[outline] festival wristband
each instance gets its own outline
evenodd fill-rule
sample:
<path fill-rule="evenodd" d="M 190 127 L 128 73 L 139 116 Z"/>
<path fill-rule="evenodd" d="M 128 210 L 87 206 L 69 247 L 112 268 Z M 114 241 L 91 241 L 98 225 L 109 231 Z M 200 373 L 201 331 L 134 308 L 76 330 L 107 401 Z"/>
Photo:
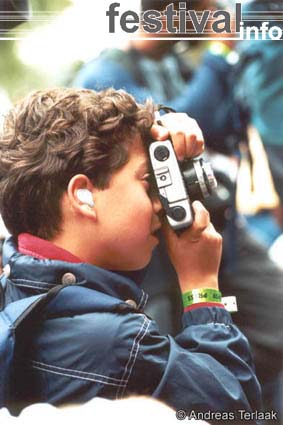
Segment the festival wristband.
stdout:
<path fill-rule="evenodd" d="M 220 291 L 215 289 L 209 288 L 200 289 L 194 289 L 192 290 L 182 294 L 182 297 L 184 308 L 188 307 L 194 304 L 203 303 L 214 303 L 221 304 L 222 302 L 222 295 Z"/>

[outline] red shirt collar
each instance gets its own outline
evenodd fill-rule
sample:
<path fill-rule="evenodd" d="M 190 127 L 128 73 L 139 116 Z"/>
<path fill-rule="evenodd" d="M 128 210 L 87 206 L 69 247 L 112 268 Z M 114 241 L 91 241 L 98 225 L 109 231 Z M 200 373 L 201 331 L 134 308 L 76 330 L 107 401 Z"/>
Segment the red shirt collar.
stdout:
<path fill-rule="evenodd" d="M 28 233 L 21 233 L 18 237 L 18 249 L 21 254 L 32 256 L 39 259 L 48 259 L 64 261 L 74 263 L 81 263 L 82 261 L 77 257 L 68 251 L 64 249 L 57 246 L 51 242 Z"/>

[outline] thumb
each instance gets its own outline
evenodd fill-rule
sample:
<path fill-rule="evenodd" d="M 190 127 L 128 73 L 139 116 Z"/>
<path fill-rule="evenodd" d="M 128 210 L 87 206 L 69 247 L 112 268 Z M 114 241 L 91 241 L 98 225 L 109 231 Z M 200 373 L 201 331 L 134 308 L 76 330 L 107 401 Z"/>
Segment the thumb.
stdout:
<path fill-rule="evenodd" d="M 168 246 L 170 245 L 171 246 L 175 244 L 178 239 L 178 237 L 176 233 L 169 224 L 166 218 L 164 217 L 162 221 L 162 225 L 161 229 L 164 236 L 165 241 Z"/>
<path fill-rule="evenodd" d="M 203 231 L 209 226 L 210 222 L 210 217 L 209 213 L 200 201 L 194 201 L 192 205 L 194 213 L 194 220 L 192 225 L 187 231 L 188 234 L 190 234 L 190 238 L 192 241 L 197 242 L 200 238 Z"/>

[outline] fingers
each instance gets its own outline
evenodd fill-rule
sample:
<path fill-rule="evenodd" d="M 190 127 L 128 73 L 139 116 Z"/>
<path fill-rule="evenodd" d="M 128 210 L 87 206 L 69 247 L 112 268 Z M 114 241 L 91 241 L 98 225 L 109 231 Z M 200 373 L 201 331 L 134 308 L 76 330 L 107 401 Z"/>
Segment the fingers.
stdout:
<path fill-rule="evenodd" d="M 202 234 L 210 225 L 213 226 L 210 222 L 210 217 L 209 213 L 206 209 L 202 204 L 202 203 L 198 201 L 194 201 L 192 205 L 194 213 L 194 220 L 192 226 L 186 231 L 190 240 L 193 242 L 198 242 L 200 239 Z"/>
<path fill-rule="evenodd" d="M 186 135 L 180 130 L 174 129 L 172 128 L 170 132 L 171 139 L 174 147 L 174 150 L 176 154 L 178 160 L 181 161 L 186 157 L 187 146 L 186 145 Z"/>
<path fill-rule="evenodd" d="M 151 129 L 151 136 L 156 140 L 165 140 L 171 138 L 178 160 L 181 161 L 186 158 L 193 158 L 204 152 L 204 141 L 202 132 L 196 121 L 188 116 L 187 114 L 181 113 L 170 113 L 160 117 L 163 126 L 156 124 L 153 125 Z"/>
<path fill-rule="evenodd" d="M 202 204 L 202 203 L 198 201 L 194 201 L 192 205 L 194 213 L 194 220 L 192 225 L 182 233 L 180 237 L 176 233 L 171 227 L 165 219 L 162 226 L 162 228 L 165 238 L 165 240 L 170 241 L 171 245 L 177 242 L 179 238 L 185 238 L 192 242 L 197 242 L 201 239 L 203 232 L 207 231 L 209 233 L 214 234 L 218 234 L 215 229 L 213 225 L 210 221 L 210 214 Z"/>
<path fill-rule="evenodd" d="M 185 141 L 186 150 L 185 157 L 189 158 L 193 158 L 203 153 L 204 149 L 204 142 L 202 133 L 201 131 L 199 137 L 195 134 L 190 135 L 188 138 L 189 139 Z"/>
<path fill-rule="evenodd" d="M 214 230 L 212 223 L 210 223 L 210 217 L 209 213 L 206 209 L 202 204 L 202 203 L 198 201 L 194 201 L 192 205 L 194 212 L 194 220 L 192 225 L 182 233 L 187 237 L 193 242 L 197 242 L 200 238 L 203 231 L 211 225 Z M 173 241 L 179 239 L 176 233 L 171 227 L 165 219 L 162 225 L 162 230 L 166 239 Z"/>
<path fill-rule="evenodd" d="M 177 241 L 178 237 L 176 233 L 171 227 L 168 222 L 167 219 L 164 218 L 162 222 L 162 231 L 166 241 L 167 241 L 174 244 Z"/>
<path fill-rule="evenodd" d="M 185 158 L 191 158 L 200 155 L 204 150 L 204 141 L 202 132 L 197 123 L 194 119 L 190 118 L 187 114 L 179 113 L 170 113 L 161 117 L 161 121 L 164 126 L 168 129 L 178 160 L 182 160 Z"/>
<path fill-rule="evenodd" d="M 169 132 L 167 128 L 157 124 L 153 124 L 151 128 L 151 135 L 154 140 L 165 140 L 169 138 L 170 136 Z"/>

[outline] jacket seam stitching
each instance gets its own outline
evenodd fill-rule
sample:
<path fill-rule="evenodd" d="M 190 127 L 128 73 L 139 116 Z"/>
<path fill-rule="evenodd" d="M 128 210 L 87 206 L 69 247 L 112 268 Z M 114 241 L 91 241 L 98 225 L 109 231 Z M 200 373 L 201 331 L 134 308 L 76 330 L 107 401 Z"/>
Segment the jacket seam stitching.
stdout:
<path fill-rule="evenodd" d="M 144 315 L 144 320 L 133 342 L 132 348 L 131 351 L 130 356 L 126 365 L 124 373 L 122 377 L 123 381 L 127 374 L 129 374 L 128 375 L 126 379 L 126 383 L 123 387 L 121 386 L 117 390 L 116 398 L 122 397 L 123 396 L 125 391 L 133 369 L 139 349 L 140 341 L 142 340 L 146 333 L 148 329 L 150 322 L 150 320 L 145 316 Z"/>
<path fill-rule="evenodd" d="M 144 297 L 145 294 L 143 290 L 142 295 L 142 296 L 138 305 L 137 308 L 138 309 L 141 307 Z"/>
<path fill-rule="evenodd" d="M 48 289 L 50 288 L 45 288 L 41 286 L 37 285 L 33 285 L 32 283 L 32 285 L 24 284 L 18 284 L 17 287 L 21 287 L 30 288 L 39 289 L 43 291 L 44 292 L 48 292 Z M 56 286 L 55 284 L 54 286 Z"/>
<path fill-rule="evenodd" d="M 42 285 L 42 287 L 47 286 L 51 286 L 51 287 L 56 285 L 56 283 L 51 283 L 39 281 L 32 280 L 26 279 L 17 278 L 9 279 L 9 280 L 11 283 L 18 282 L 25 282 L 30 284 L 34 284 L 34 283 L 38 285 Z"/>
<path fill-rule="evenodd" d="M 12 282 L 15 281 L 32 282 L 33 282 L 44 285 L 56 285 L 56 283 L 52 283 L 41 281 L 34 280 L 21 278 L 15 278 L 11 279 Z"/>
<path fill-rule="evenodd" d="M 146 294 L 142 289 L 142 297 L 139 304 L 138 303 L 137 309 L 143 309 L 146 303 L 148 298 L 148 294 Z"/>
<path fill-rule="evenodd" d="M 33 369 L 37 369 L 42 371 L 68 377 L 80 379 L 94 382 L 98 382 L 106 385 L 113 386 L 118 386 L 119 388 L 123 385 L 118 383 L 113 383 L 102 380 L 89 377 L 81 376 L 75 374 L 69 373 L 69 374 L 57 371 L 51 370 L 51 369 L 38 366 L 32 366 Z"/>
<path fill-rule="evenodd" d="M 53 369 L 57 369 L 60 371 L 65 371 L 67 372 L 81 374 L 83 378 L 84 376 L 84 375 L 102 378 L 109 380 L 116 381 L 116 382 L 122 384 L 127 382 L 122 379 L 112 378 L 107 376 L 94 373 L 90 372 L 79 371 L 79 370 L 65 368 L 53 365 L 46 364 L 42 362 L 34 361 L 32 361 L 32 367 L 38 368 L 42 367 L 46 367 L 48 371 L 52 371 Z"/>

